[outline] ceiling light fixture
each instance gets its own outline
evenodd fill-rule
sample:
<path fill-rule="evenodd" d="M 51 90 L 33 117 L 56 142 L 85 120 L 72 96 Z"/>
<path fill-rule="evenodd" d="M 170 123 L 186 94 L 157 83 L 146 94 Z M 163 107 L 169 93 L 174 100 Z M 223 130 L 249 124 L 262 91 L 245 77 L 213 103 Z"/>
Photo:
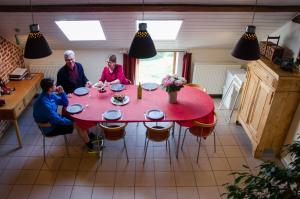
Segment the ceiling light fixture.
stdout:
<path fill-rule="evenodd" d="M 129 52 L 129 56 L 142 59 L 154 57 L 157 53 L 152 39 L 150 35 L 147 30 L 147 23 L 139 23 L 139 29 L 134 38 L 131 44 Z M 143 1 L 143 21 L 144 19 L 144 0 Z"/>
<path fill-rule="evenodd" d="M 245 32 L 240 39 L 232 52 L 232 56 L 233 56 L 239 59 L 246 60 L 258 60 L 260 57 L 260 53 L 258 41 L 255 32 L 256 27 L 253 24 L 255 15 L 255 11 L 257 4 L 257 0 L 256 1 L 255 6 L 254 8 L 252 20 L 252 24 L 247 26 Z"/>
<path fill-rule="evenodd" d="M 49 46 L 48 43 L 42 34 L 39 30 L 39 25 L 34 23 L 34 19 L 33 14 L 31 0 L 30 1 L 30 6 L 32 17 L 33 24 L 30 25 L 30 32 L 27 39 L 25 47 L 24 57 L 30 59 L 36 59 L 46 57 L 52 54 L 52 51 Z"/>

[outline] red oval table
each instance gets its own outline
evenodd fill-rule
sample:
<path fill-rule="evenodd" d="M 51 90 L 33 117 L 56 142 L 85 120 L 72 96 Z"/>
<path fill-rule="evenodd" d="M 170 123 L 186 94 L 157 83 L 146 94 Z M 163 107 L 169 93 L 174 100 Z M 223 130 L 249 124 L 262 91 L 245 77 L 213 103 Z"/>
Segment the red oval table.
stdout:
<path fill-rule="evenodd" d="M 153 91 L 147 91 L 143 90 L 142 95 L 142 99 L 137 99 L 137 85 L 126 85 L 126 89 L 120 92 L 116 93 L 107 88 L 105 93 L 99 93 L 95 88 L 91 88 L 89 93 L 87 95 L 81 96 L 72 95 L 69 99 L 69 105 L 79 103 L 84 106 L 84 110 L 80 113 L 71 115 L 77 125 L 85 129 L 95 126 L 99 122 L 107 121 L 101 116 L 106 110 L 117 109 L 122 111 L 122 118 L 116 122 L 143 122 L 152 121 L 144 117 L 145 112 L 150 109 L 158 109 L 164 112 L 165 116 L 160 122 L 168 121 L 177 122 L 186 122 L 196 120 L 203 122 L 213 122 L 214 104 L 212 98 L 206 93 L 198 89 L 186 86 L 179 91 L 177 95 L 177 104 L 172 104 L 168 102 L 168 93 L 159 88 Z M 114 94 L 124 94 L 128 96 L 130 100 L 128 104 L 121 106 L 117 106 L 111 103 L 111 99 Z M 177 157 L 178 155 L 178 148 L 180 141 L 180 130 L 179 133 L 177 147 Z"/>

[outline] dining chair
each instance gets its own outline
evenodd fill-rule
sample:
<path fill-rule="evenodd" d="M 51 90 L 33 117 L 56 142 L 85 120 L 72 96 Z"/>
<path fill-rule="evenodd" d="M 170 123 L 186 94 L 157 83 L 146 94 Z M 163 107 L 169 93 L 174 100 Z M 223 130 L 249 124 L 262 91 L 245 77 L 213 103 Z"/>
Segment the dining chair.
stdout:
<path fill-rule="evenodd" d="M 204 92 L 207 92 L 207 89 L 201 85 L 200 84 L 192 83 L 187 83 L 189 84 L 184 84 L 187 86 L 197 88 Z"/>
<path fill-rule="evenodd" d="M 103 147 L 104 145 L 105 140 L 113 141 L 117 141 L 118 140 L 123 139 L 125 152 L 126 152 L 127 162 L 129 162 L 128 154 L 127 149 L 125 138 L 126 132 L 125 127 L 126 129 L 127 123 L 121 124 L 103 124 L 99 123 L 99 126 L 102 128 L 103 132 L 104 139 L 103 140 Z M 102 150 L 101 160 L 101 164 L 102 164 L 103 158 L 104 147 Z"/>
<path fill-rule="evenodd" d="M 44 128 L 51 127 L 51 124 L 49 123 L 37 123 L 37 125 L 39 129 L 43 136 L 43 152 L 44 162 L 46 162 L 45 146 L 45 141 L 46 137 L 50 138 L 53 137 L 59 136 L 60 135 L 48 136 L 47 136 L 45 132 L 44 133 Z M 65 135 L 63 135 L 64 137 L 65 146 L 67 154 L 68 156 L 69 154 L 68 143 L 67 136 Z"/>
<path fill-rule="evenodd" d="M 155 126 L 150 126 L 145 123 L 147 122 L 143 122 L 143 123 L 146 128 L 146 133 L 144 149 L 145 151 L 143 164 L 145 163 L 147 152 L 148 147 L 150 139 L 152 141 L 159 142 L 166 141 L 166 149 L 170 150 L 169 151 L 170 164 L 171 164 L 171 160 L 170 145 L 169 138 L 170 134 L 170 130 L 173 126 L 173 125 L 172 121 L 168 126 L 160 126 L 156 121 L 154 125 Z"/>
<path fill-rule="evenodd" d="M 193 126 L 190 127 L 186 129 L 184 135 L 181 147 L 181 150 L 183 150 L 183 145 L 185 140 L 186 134 L 187 130 L 188 131 L 193 135 L 197 137 L 197 142 L 199 137 L 200 139 L 198 146 L 197 159 L 197 164 L 198 162 L 200 149 L 202 137 L 203 138 L 205 139 L 213 133 L 214 137 L 214 152 L 216 152 L 215 128 L 217 121 L 217 116 L 215 112 L 214 114 L 214 119 L 212 123 L 202 123 L 198 121 L 193 121 Z"/>

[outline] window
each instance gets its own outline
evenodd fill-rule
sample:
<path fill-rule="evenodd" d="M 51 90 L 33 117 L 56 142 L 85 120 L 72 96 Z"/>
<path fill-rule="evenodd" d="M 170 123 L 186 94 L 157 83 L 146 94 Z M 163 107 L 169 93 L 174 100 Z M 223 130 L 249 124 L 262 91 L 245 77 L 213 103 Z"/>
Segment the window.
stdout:
<path fill-rule="evenodd" d="M 78 41 L 99 40 L 106 40 L 100 21 L 95 20 L 92 20 L 88 21 L 55 21 L 55 22 L 65 35 L 70 41 Z"/>
<path fill-rule="evenodd" d="M 175 71 L 176 66 L 176 52 L 158 52 L 156 56 L 152 58 L 148 59 L 140 59 L 138 64 L 137 77 L 137 82 L 145 83 L 146 82 L 154 82 L 160 84 L 163 77 L 168 74 L 173 74 L 177 71 Z"/>

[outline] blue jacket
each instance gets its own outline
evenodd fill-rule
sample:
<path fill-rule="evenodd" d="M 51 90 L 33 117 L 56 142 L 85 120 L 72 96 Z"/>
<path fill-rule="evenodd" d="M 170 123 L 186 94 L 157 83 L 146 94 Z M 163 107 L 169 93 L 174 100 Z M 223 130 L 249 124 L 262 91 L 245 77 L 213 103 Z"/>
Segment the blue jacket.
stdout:
<path fill-rule="evenodd" d="M 64 93 L 60 95 L 53 93 L 49 95 L 48 93 L 44 92 L 42 92 L 39 96 L 37 100 L 35 102 L 33 106 L 33 116 L 36 122 L 41 123 L 45 123 L 49 122 L 51 125 L 51 127 L 43 129 L 45 133 L 46 134 L 52 131 L 53 130 L 55 125 L 72 125 L 73 123 L 70 119 L 63 117 L 59 114 L 57 113 L 57 109 L 58 105 L 67 106 L 68 104 L 68 99 L 66 93 Z"/>
<path fill-rule="evenodd" d="M 56 85 L 58 86 L 61 85 L 66 93 L 73 93 L 73 92 L 76 88 L 83 87 L 84 87 L 86 83 L 88 80 L 85 75 L 83 68 L 81 64 L 77 62 L 75 62 L 75 68 L 76 66 L 78 71 L 79 77 L 76 83 L 77 84 L 72 83 L 69 79 L 69 70 L 67 65 L 64 65 L 58 72 L 57 77 L 57 81 Z"/>

